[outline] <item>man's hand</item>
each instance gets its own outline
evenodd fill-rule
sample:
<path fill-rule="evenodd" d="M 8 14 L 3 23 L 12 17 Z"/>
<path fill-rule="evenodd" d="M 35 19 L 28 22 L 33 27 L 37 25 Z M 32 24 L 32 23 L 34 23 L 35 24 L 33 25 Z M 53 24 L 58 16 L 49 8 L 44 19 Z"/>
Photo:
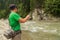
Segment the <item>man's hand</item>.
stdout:
<path fill-rule="evenodd" d="M 26 18 L 29 19 L 30 19 L 30 15 L 27 15 Z"/>
<path fill-rule="evenodd" d="M 30 15 L 28 15 L 24 18 L 20 18 L 19 22 L 24 23 L 29 19 L 30 19 Z"/>

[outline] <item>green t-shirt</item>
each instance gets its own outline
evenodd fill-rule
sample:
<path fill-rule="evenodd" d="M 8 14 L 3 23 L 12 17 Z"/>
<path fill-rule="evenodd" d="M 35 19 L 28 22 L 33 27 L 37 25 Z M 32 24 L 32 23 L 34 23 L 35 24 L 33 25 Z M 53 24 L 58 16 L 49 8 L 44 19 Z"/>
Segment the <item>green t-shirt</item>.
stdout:
<path fill-rule="evenodd" d="M 9 16 L 9 24 L 14 31 L 18 31 L 21 30 L 19 21 L 17 21 L 21 18 L 20 17 L 17 13 L 13 12 L 11 12 Z"/>

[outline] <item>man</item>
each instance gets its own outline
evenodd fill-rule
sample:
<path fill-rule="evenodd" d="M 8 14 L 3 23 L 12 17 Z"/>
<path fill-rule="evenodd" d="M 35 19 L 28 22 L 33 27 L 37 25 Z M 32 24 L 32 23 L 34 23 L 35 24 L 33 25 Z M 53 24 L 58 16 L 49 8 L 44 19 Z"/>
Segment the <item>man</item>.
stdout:
<path fill-rule="evenodd" d="M 11 4 L 9 7 L 11 12 L 9 16 L 9 24 L 11 27 L 15 32 L 20 31 L 21 31 L 21 28 L 20 23 L 24 23 L 29 19 L 29 15 L 28 14 L 25 18 L 21 18 L 17 13 L 18 10 L 16 5 L 15 4 Z M 11 39 L 14 40 L 21 40 L 20 37 L 21 39 L 20 34 L 21 33 L 17 34 L 14 38 Z"/>

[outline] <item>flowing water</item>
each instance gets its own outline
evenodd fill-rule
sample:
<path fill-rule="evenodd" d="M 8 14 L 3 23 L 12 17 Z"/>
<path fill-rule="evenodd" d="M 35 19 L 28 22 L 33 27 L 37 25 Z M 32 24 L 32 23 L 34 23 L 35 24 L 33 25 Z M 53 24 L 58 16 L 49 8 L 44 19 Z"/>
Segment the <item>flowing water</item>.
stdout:
<path fill-rule="evenodd" d="M 60 40 L 60 25 L 59 24 L 60 24 L 60 22 L 58 21 L 55 22 L 55 21 L 41 21 L 40 22 L 38 21 L 38 22 L 30 21 L 25 23 L 25 24 L 23 24 L 22 29 L 23 27 L 25 28 L 23 29 L 27 34 L 25 36 L 29 36 L 29 38 L 30 40 Z M 26 37 L 26 40 L 28 40 L 28 38 Z M 21 33 L 24 34 L 24 33 Z M 28 35 L 27 35 L 28 34 Z M 22 38 L 23 38 L 23 37 Z"/>
<path fill-rule="evenodd" d="M 21 26 L 22 32 L 21 36 L 21 40 L 60 40 L 60 21 L 27 21 L 26 23 L 22 23 Z M 9 40 L 7 39 L 3 36 L 4 31 L 8 29 L 9 29 L 8 20 L 0 20 L 0 40 Z M 10 38 L 10 40 L 11 40 L 11 39 Z"/>

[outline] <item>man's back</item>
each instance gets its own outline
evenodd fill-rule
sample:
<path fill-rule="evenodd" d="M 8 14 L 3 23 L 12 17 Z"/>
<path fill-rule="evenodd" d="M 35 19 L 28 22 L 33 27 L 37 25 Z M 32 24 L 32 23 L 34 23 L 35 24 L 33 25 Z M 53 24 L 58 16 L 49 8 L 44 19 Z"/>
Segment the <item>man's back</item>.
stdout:
<path fill-rule="evenodd" d="M 9 16 L 9 23 L 11 27 L 14 31 L 18 31 L 22 29 L 20 29 L 20 24 L 18 20 L 20 19 L 20 17 L 17 13 L 13 12 L 11 12 Z"/>

